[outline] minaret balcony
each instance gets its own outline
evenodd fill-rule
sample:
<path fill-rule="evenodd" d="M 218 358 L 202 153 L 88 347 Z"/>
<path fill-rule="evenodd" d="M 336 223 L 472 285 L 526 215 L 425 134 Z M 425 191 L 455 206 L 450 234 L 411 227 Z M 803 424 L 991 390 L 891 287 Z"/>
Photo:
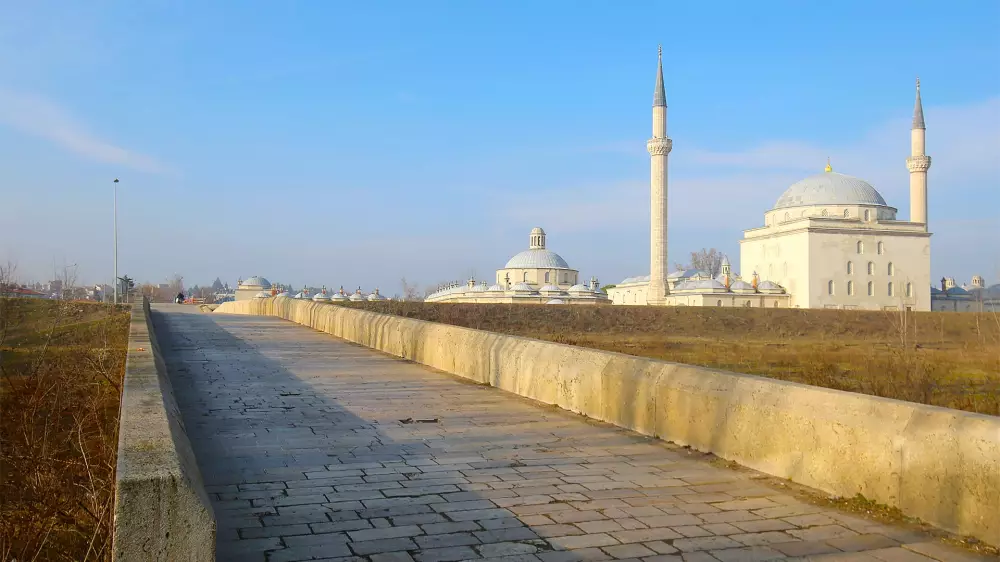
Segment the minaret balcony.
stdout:
<path fill-rule="evenodd" d="M 926 172 L 931 165 L 931 157 L 926 155 L 919 156 L 912 156 L 907 158 L 906 161 L 907 167 L 910 172 Z"/>
<path fill-rule="evenodd" d="M 663 137 L 665 138 L 653 138 L 648 140 L 647 145 L 647 149 L 651 156 L 665 155 L 670 153 L 672 149 L 672 140 L 669 138 Z"/>

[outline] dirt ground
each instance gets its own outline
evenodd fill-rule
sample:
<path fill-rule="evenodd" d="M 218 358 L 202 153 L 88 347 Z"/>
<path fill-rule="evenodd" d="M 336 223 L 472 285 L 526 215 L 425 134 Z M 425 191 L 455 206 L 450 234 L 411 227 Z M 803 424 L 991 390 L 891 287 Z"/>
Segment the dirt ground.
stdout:
<path fill-rule="evenodd" d="M 681 307 L 656 308 L 646 307 L 440 304 L 403 302 L 372 302 L 346 305 L 408 317 L 683 363 L 691 364 L 993 415 L 1000 415 L 1000 315 L 989 313 L 880 312 L 783 309 L 749 309 Z"/>
<path fill-rule="evenodd" d="M 121 381 L 124 374 L 129 314 L 126 309 L 101 304 L 19 299 L 0 299 L 0 499 L 0 560 L 109 560 Z"/>

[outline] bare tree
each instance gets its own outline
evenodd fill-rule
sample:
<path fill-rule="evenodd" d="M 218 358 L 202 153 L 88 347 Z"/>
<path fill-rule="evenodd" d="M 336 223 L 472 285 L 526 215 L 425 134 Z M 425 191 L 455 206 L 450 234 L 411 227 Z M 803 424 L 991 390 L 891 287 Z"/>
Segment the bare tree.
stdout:
<path fill-rule="evenodd" d="M 712 277 L 716 277 L 721 271 L 722 255 L 716 248 L 704 249 L 691 253 L 691 268 L 701 270 L 707 273 Z"/>
<path fill-rule="evenodd" d="M 4 346 L 9 330 L 13 324 L 17 309 L 17 302 L 14 297 L 14 290 L 18 287 L 16 276 L 16 265 L 9 261 L 4 265 L 0 265 L 0 369 L 2 369 L 3 361 L 3 352 Z"/>
<path fill-rule="evenodd" d="M 402 290 L 402 300 L 409 301 L 418 301 L 422 300 L 420 291 L 417 285 L 412 285 L 408 283 L 405 277 L 401 278 Z"/>

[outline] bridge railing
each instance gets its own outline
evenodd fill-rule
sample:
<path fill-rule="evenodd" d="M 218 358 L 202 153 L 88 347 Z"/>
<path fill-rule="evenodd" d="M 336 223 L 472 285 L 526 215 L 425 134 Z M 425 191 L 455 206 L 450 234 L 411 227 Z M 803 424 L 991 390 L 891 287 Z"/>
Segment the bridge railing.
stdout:
<path fill-rule="evenodd" d="M 214 561 L 216 522 L 172 389 L 153 327 L 148 298 L 133 305 L 120 416 L 113 538 L 114 558 L 121 561 Z"/>

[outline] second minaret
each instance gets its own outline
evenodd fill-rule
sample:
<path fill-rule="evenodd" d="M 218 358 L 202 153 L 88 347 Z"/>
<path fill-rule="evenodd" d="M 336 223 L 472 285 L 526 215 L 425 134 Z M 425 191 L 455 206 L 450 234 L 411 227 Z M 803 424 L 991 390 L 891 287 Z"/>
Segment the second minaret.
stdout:
<path fill-rule="evenodd" d="M 920 91 L 919 77 L 916 82 L 916 98 L 911 133 L 911 156 L 906 159 L 907 167 L 910 173 L 910 222 L 923 224 L 925 232 L 927 229 L 927 171 L 931 164 L 931 157 L 926 155 L 925 148 L 925 128 Z"/>
<path fill-rule="evenodd" d="M 672 140 L 667 137 L 667 109 L 662 67 L 662 46 L 658 53 L 658 64 L 653 105 L 653 136 L 647 143 L 647 149 L 651 157 L 651 231 L 650 278 L 647 299 L 647 304 L 662 304 L 668 292 L 667 279 L 668 272 L 667 237 L 668 187 L 667 183 L 668 155 L 672 148 Z"/>

